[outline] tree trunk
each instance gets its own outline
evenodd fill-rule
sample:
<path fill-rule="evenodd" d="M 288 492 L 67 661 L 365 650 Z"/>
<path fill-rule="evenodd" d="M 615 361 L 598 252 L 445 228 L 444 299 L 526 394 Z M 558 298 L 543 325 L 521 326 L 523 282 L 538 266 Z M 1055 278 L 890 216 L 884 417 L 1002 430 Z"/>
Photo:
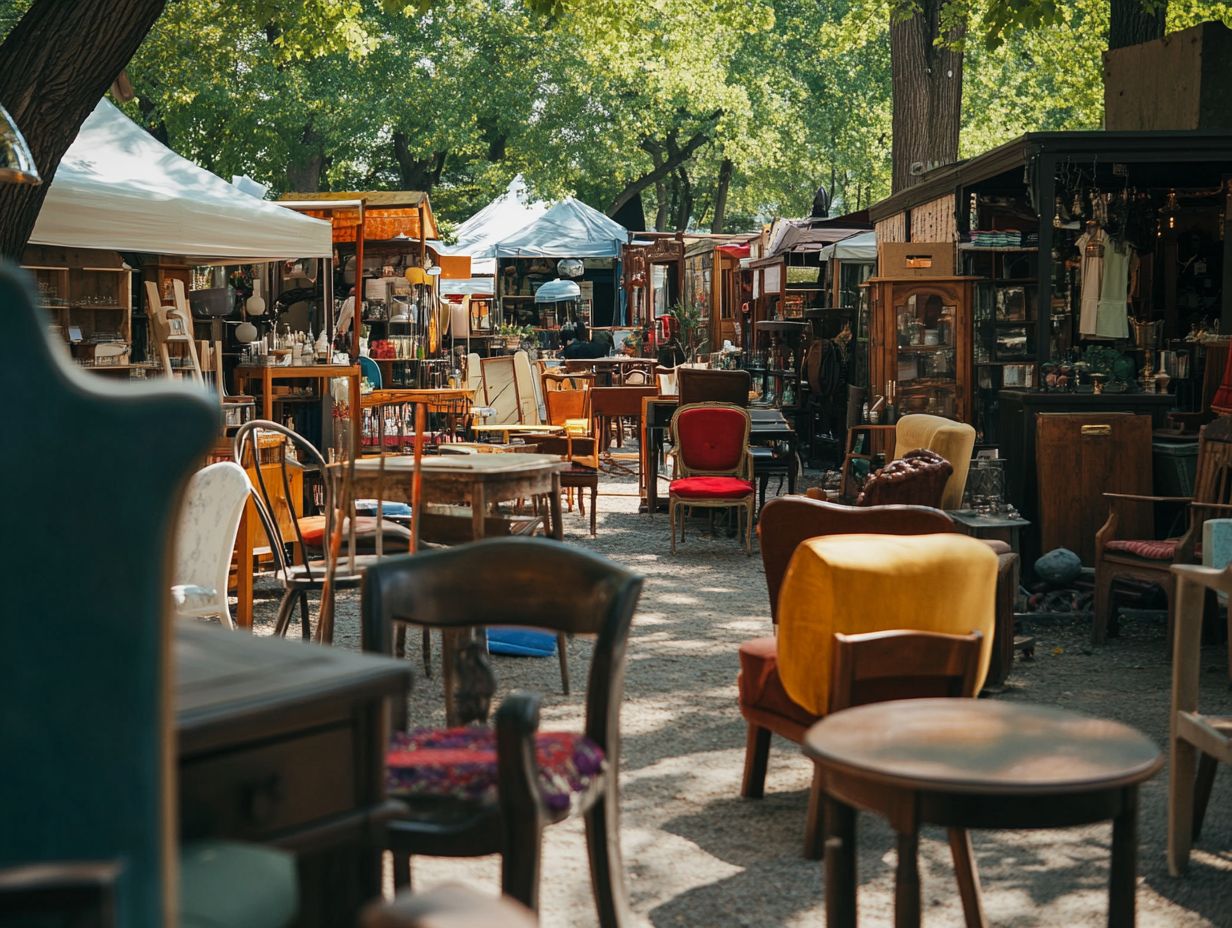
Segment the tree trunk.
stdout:
<path fill-rule="evenodd" d="M 1165 35 L 1167 11 L 1167 0 L 1162 0 L 1157 4 L 1152 4 L 1150 10 L 1144 8 L 1142 0 L 1110 0 L 1110 23 L 1108 49 L 1113 50 L 1159 38 Z"/>
<path fill-rule="evenodd" d="M 892 19 L 890 31 L 892 82 L 892 190 L 896 192 L 915 183 L 919 177 L 911 171 L 913 163 L 927 168 L 950 163 L 957 159 L 961 112 L 963 58 L 961 51 L 937 44 L 943 0 L 922 0 L 919 11 L 910 17 Z M 957 28 L 944 38 L 952 41 L 961 38 L 964 29 Z"/>
<path fill-rule="evenodd" d="M 712 233 L 718 234 L 723 232 L 728 194 L 730 185 L 734 171 L 734 166 L 732 160 L 724 158 L 721 163 L 719 172 L 714 204 L 714 213 L 711 228 Z"/>
<path fill-rule="evenodd" d="M 44 183 L 37 187 L 0 184 L 0 254 L 18 259 L 27 242 L 57 167 L 87 117 L 133 55 L 165 7 L 165 0 L 36 0 L 0 46 L 0 99 L 26 138 Z"/>
<path fill-rule="evenodd" d="M 694 201 L 692 185 L 687 172 L 683 166 L 678 168 L 676 174 L 679 179 L 679 186 L 680 192 L 676 214 L 675 231 L 682 232 L 687 231 L 690 218 L 692 213 Z"/>
<path fill-rule="evenodd" d="M 439 182 L 447 159 L 447 152 L 435 152 L 428 158 L 417 158 L 410 150 L 408 140 L 404 132 L 396 130 L 393 135 L 394 154 L 399 170 L 400 182 L 404 190 L 422 191 L 430 193 Z"/>
<path fill-rule="evenodd" d="M 708 126 L 700 130 L 681 148 L 676 148 L 673 141 L 672 152 L 665 160 L 655 163 L 654 168 L 628 184 L 613 201 L 607 211 L 607 215 L 612 216 L 631 199 L 652 184 L 656 184 L 665 178 L 694 154 L 696 150 L 709 141 L 715 124 L 722 114 L 722 110 L 717 110 L 708 117 Z M 644 139 L 640 147 L 649 152 L 656 143 Z"/>

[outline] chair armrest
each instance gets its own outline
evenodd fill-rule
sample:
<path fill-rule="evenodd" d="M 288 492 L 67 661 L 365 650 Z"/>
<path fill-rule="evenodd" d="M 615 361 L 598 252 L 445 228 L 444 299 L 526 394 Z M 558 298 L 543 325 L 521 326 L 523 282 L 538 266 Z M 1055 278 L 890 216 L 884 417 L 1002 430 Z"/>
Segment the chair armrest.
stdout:
<path fill-rule="evenodd" d="M 56 913 L 69 916 L 89 916 L 78 923 L 95 928 L 112 928 L 116 923 L 114 889 L 122 867 L 116 862 L 66 862 L 34 864 L 0 870 L 0 922 L 4 922 L 8 916 Z"/>
<path fill-rule="evenodd" d="M 1194 509 L 1205 509 L 1228 512 L 1232 512 L 1232 504 L 1217 503 L 1211 502 L 1190 501 L 1190 507 Z"/>
<path fill-rule="evenodd" d="M 360 928 L 475 928 L 479 926 L 500 926 L 504 928 L 534 928 L 538 923 L 533 914 L 522 905 L 507 897 L 497 899 L 459 884 L 446 884 L 418 894 L 400 893 L 392 903 L 375 903 L 366 908 L 361 917 Z"/>
<path fill-rule="evenodd" d="M 501 704 L 495 718 L 498 776 L 498 797 L 507 827 L 537 827 L 543 814 L 542 799 L 538 786 L 538 766 L 535 747 L 535 735 L 539 728 L 540 694 L 523 691 L 513 691 Z"/>
<path fill-rule="evenodd" d="M 1104 492 L 1103 497 L 1111 501 L 1129 501 L 1159 503 L 1174 503 L 1181 504 L 1193 502 L 1193 497 L 1161 496 Z"/>

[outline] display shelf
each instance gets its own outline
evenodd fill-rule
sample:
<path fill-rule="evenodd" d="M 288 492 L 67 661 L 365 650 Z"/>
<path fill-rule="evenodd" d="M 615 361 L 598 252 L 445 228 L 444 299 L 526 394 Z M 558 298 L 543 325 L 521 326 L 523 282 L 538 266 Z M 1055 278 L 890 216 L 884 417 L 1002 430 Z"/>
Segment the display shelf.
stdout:
<path fill-rule="evenodd" d="M 1038 246 L 982 246 L 967 242 L 963 242 L 958 244 L 958 249 L 963 252 L 984 253 L 1038 253 Z"/>

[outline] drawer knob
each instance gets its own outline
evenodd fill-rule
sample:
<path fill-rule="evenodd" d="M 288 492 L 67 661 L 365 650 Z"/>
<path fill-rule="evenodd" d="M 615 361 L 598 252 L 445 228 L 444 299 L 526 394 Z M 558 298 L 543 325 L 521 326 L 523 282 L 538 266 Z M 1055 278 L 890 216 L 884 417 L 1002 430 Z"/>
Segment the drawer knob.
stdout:
<path fill-rule="evenodd" d="M 248 784 L 244 791 L 244 809 L 246 817 L 254 824 L 261 824 L 269 820 L 285 797 L 285 791 L 281 776 L 272 775 L 262 780 Z"/>

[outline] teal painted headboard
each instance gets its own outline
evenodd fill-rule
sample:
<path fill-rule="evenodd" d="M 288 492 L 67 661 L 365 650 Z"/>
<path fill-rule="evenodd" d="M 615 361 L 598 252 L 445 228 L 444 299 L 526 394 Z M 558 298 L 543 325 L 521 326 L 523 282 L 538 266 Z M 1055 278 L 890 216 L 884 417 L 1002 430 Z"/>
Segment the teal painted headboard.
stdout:
<path fill-rule="evenodd" d="M 24 272 L 0 265 L 0 393 L 7 407 L 0 428 L 3 598 L 0 602 L 0 867 L 56 860 L 114 860 L 123 868 L 116 894 L 122 928 L 155 928 L 171 921 L 170 862 L 174 860 L 174 709 L 171 698 L 169 571 L 173 527 L 184 484 L 207 451 L 219 426 L 217 404 L 201 390 L 168 383 L 114 383 L 74 367 L 61 342 L 53 341 Z"/>

